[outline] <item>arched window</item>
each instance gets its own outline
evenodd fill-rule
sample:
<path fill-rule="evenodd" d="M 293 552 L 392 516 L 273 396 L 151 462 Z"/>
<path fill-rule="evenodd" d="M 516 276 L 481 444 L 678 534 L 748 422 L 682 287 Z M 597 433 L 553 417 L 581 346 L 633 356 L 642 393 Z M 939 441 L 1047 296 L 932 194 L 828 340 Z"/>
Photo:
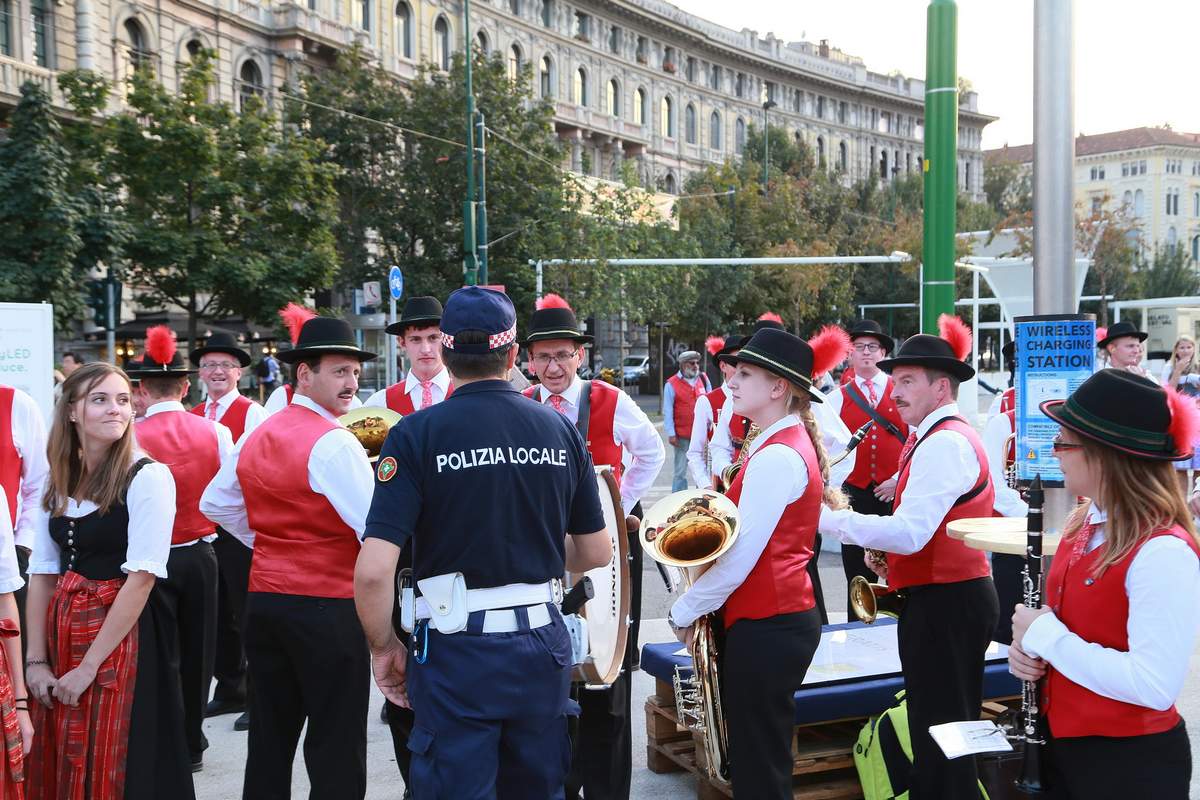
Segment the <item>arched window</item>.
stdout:
<path fill-rule="evenodd" d="M 1144 194 L 1142 189 L 1135 190 L 1133 208 L 1134 216 L 1140 218 L 1144 216 L 1145 210 Z"/>
<path fill-rule="evenodd" d="M 508 3 L 509 10 L 513 15 L 520 16 L 521 12 L 521 0 L 509 0 Z"/>
<path fill-rule="evenodd" d="M 1122 204 L 1125 211 L 1132 211 L 1133 199 L 1133 192 L 1129 190 L 1126 190 L 1123 195 Z"/>
<path fill-rule="evenodd" d="M 669 172 L 664 176 L 663 187 L 665 192 L 669 194 L 677 194 L 677 183 L 674 174 Z"/>
<path fill-rule="evenodd" d="M 185 45 L 185 50 L 186 56 L 189 61 L 195 60 L 203 49 L 203 45 L 201 41 L 197 39 L 190 39 Z"/>
<path fill-rule="evenodd" d="M 660 134 L 666 138 L 674 138 L 676 134 L 675 131 L 675 122 L 673 114 L 673 104 L 670 96 L 664 96 L 661 101 L 660 106 Z"/>
<path fill-rule="evenodd" d="M 638 88 L 635 92 L 633 114 L 634 112 L 634 123 L 640 126 L 644 126 L 648 115 L 646 91 L 642 88 Z"/>
<path fill-rule="evenodd" d="M 584 67 L 579 67 L 575 73 L 574 82 L 574 100 L 577 105 L 587 107 L 589 103 L 587 77 L 587 73 Z"/>
<path fill-rule="evenodd" d="M 842 172 L 848 172 L 848 147 L 847 142 L 843 141 L 839 143 L 838 162 L 838 169 Z"/>
<path fill-rule="evenodd" d="M 617 80 L 614 78 L 607 83 L 607 89 L 605 111 L 615 118 L 619 118 L 621 107 L 620 89 Z"/>
<path fill-rule="evenodd" d="M 126 37 L 128 50 L 126 56 L 126 62 L 131 72 L 150 65 L 151 57 L 144 32 L 140 23 L 131 18 L 125 21 L 123 27 Z"/>
<path fill-rule="evenodd" d="M 476 36 L 476 46 L 480 53 L 487 55 L 490 50 L 490 44 L 488 34 L 483 30 L 479 30 Z"/>
<path fill-rule="evenodd" d="M 517 44 L 513 44 L 510 49 L 508 56 L 508 73 L 510 80 L 516 82 L 519 78 L 524 64 L 521 49 Z"/>
<path fill-rule="evenodd" d="M 825 142 L 823 137 L 817 137 L 817 144 L 818 166 L 824 169 L 826 166 L 826 159 Z"/>
<path fill-rule="evenodd" d="M 238 85 L 239 111 L 244 111 L 248 102 L 251 97 L 261 97 L 264 93 L 263 77 L 260 69 L 254 61 L 246 60 L 240 68 Z"/>
<path fill-rule="evenodd" d="M 539 83 L 540 93 L 543 98 L 553 98 L 552 62 L 550 56 L 546 54 L 541 61 L 539 77 Z"/>
<path fill-rule="evenodd" d="M 685 110 L 685 138 L 688 144 L 697 144 L 697 113 L 695 107 L 689 103 Z"/>
<path fill-rule="evenodd" d="M 710 118 L 710 132 L 709 136 L 710 142 L 710 147 L 715 150 L 720 150 L 722 146 L 721 143 L 721 135 L 722 131 L 721 118 L 719 112 L 714 111 Z"/>
<path fill-rule="evenodd" d="M 888 177 L 888 151 L 885 149 L 881 149 L 879 166 L 881 179 L 886 181 Z"/>
<path fill-rule="evenodd" d="M 442 70 L 449 71 L 451 63 L 451 44 L 449 24 L 444 16 L 438 16 L 434 26 L 434 56 L 433 61 Z"/>
<path fill-rule="evenodd" d="M 411 59 L 413 54 L 413 48 L 412 25 L 413 17 L 411 8 L 405 0 L 399 0 L 395 8 L 394 29 L 397 55 Z"/>
<path fill-rule="evenodd" d="M 745 151 L 746 137 L 746 126 L 743 119 L 738 118 L 735 123 L 735 153 L 740 155 Z"/>
<path fill-rule="evenodd" d="M 552 27 L 554 7 L 553 4 L 553 0 L 543 0 L 542 9 L 542 22 L 545 27 Z"/>

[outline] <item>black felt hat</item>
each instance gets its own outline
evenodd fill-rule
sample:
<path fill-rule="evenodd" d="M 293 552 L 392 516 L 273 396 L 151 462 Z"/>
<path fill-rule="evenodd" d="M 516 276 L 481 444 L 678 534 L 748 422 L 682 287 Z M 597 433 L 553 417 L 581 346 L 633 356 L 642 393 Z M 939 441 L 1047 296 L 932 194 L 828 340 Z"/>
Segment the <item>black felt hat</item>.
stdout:
<path fill-rule="evenodd" d="M 878 368 L 889 374 L 898 366 L 914 366 L 930 368 L 946 372 L 960 381 L 968 380 L 976 374 L 974 368 L 956 355 L 954 347 L 944 338 L 928 334 L 918 334 L 907 339 L 892 358 L 882 360 L 877 364 Z"/>
<path fill-rule="evenodd" d="M 385 328 L 385 333 L 392 335 L 402 335 L 409 326 L 430 327 L 440 323 L 443 311 L 442 305 L 436 297 L 428 296 L 411 297 L 406 303 L 398 320 Z"/>
<path fill-rule="evenodd" d="M 1119 338 L 1134 336 L 1140 341 L 1145 341 L 1149 335 L 1145 332 L 1138 330 L 1133 323 L 1125 321 L 1120 321 L 1108 327 L 1104 337 L 1097 342 L 1097 347 L 1102 349 L 1109 343 Z"/>
<path fill-rule="evenodd" d="M 209 336 L 204 346 L 193 350 L 189 354 L 189 358 L 192 363 L 198 366 L 202 356 L 213 353 L 224 353 L 236 357 L 241 367 L 246 367 L 250 365 L 252 360 L 250 353 L 239 347 L 237 341 L 231 334 L 224 332 L 217 332 Z"/>
<path fill-rule="evenodd" d="M 582 332 L 574 312 L 563 298 L 553 294 L 546 294 L 538 303 L 538 307 L 531 316 L 524 344 L 528 345 L 538 341 L 551 340 L 570 340 L 580 343 L 589 343 L 593 341 L 592 336 Z"/>
<path fill-rule="evenodd" d="M 1174 416 L 1192 411 L 1183 407 L 1173 408 L 1173 398 L 1161 387 L 1153 381 L 1125 370 L 1108 368 L 1097 372 L 1085 381 L 1065 400 L 1048 400 L 1040 404 L 1041 410 L 1056 422 L 1080 435 L 1136 457 L 1151 460 L 1184 460 L 1192 457 L 1193 447 L 1191 441 L 1177 441 L 1172 424 Z M 1191 403 L 1191 399 L 1177 395 L 1174 402 Z"/>
<path fill-rule="evenodd" d="M 879 341 L 886 353 L 890 354 L 895 351 L 895 340 L 884 333 L 879 323 L 873 320 L 865 319 L 856 322 L 848 331 L 851 341 L 861 337 L 872 337 Z"/>
<path fill-rule="evenodd" d="M 753 327 L 751 336 L 755 333 L 765 329 L 786 330 L 781 318 L 776 314 L 772 312 L 764 312 L 756 321 Z"/>
<path fill-rule="evenodd" d="M 715 357 L 719 359 L 721 356 L 730 354 L 740 350 L 749 339 L 749 337 L 734 334 L 736 335 L 725 336 L 723 347 L 716 353 Z"/>
<path fill-rule="evenodd" d="M 195 374 L 196 370 L 188 369 L 181 355 L 178 351 L 175 333 L 167 325 L 157 325 L 146 330 L 145 351 L 141 359 L 140 366 L 133 370 L 126 369 L 127 375 L 141 379 L 160 377 L 180 377 Z"/>
<path fill-rule="evenodd" d="M 753 364 L 785 379 L 797 386 L 808 391 L 812 402 L 824 402 L 824 395 L 813 386 L 812 377 L 815 353 L 809 343 L 785 330 L 768 327 L 754 333 L 737 354 L 718 355 L 718 361 L 732 364 L 745 363 Z"/>
<path fill-rule="evenodd" d="M 277 359 L 286 364 L 293 364 L 304 359 L 333 354 L 346 355 L 357 358 L 360 362 L 375 359 L 376 354 L 362 350 L 358 345 L 351 327 L 345 320 L 329 317 L 315 316 L 305 321 L 292 350 L 279 351 Z"/>

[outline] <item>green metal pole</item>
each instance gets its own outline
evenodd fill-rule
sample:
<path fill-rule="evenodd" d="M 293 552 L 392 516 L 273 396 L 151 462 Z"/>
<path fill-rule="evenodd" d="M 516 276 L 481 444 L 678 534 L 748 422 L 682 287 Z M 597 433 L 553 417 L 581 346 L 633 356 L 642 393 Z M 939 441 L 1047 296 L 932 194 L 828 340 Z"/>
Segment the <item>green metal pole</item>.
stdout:
<path fill-rule="evenodd" d="M 477 200 L 476 208 L 477 216 L 478 262 L 478 277 L 479 283 L 485 285 L 489 284 L 488 273 L 489 249 L 488 244 L 487 210 L 486 195 L 486 178 L 487 164 L 485 130 L 485 118 L 483 112 L 478 112 L 477 119 L 478 167 Z"/>
<path fill-rule="evenodd" d="M 936 334 L 938 316 L 943 313 L 954 313 L 954 273 L 957 177 L 957 132 L 958 98 L 956 61 L 957 7 L 954 0 L 931 0 L 927 14 L 927 54 L 925 115 L 923 264 L 924 278 L 922 289 L 922 331 Z"/>
<path fill-rule="evenodd" d="M 463 224 L 464 228 L 463 259 L 464 284 L 469 285 L 477 285 L 478 279 L 477 250 L 475 232 L 475 211 L 476 189 L 474 130 L 475 126 L 475 98 L 473 93 L 472 70 L 473 53 L 469 19 L 470 11 L 470 0 L 463 0 L 462 9 L 464 40 L 466 107 L 466 166 L 467 188 L 466 197 L 463 202 Z"/>

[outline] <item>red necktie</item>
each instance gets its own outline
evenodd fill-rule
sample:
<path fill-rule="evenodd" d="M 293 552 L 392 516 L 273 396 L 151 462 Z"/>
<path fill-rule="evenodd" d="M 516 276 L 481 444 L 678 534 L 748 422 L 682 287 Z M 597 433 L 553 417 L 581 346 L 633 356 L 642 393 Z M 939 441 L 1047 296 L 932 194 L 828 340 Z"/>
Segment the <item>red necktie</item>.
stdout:
<path fill-rule="evenodd" d="M 903 446 L 901 451 L 899 463 L 902 465 L 906 462 L 911 452 L 917 444 L 917 436 L 915 430 L 910 433 Z"/>
<path fill-rule="evenodd" d="M 217 419 L 216 413 L 217 405 L 216 401 L 209 399 L 206 414 L 206 419 L 214 421 Z"/>
<path fill-rule="evenodd" d="M 868 396 L 871 407 L 876 407 L 878 403 L 878 397 L 872 380 L 863 381 L 868 391 Z"/>
<path fill-rule="evenodd" d="M 567 415 L 567 411 L 565 407 L 565 403 L 564 398 L 560 395 L 556 394 L 550 396 L 549 401 L 550 405 L 557 411 L 565 416 Z"/>
<path fill-rule="evenodd" d="M 433 405 L 432 388 L 432 380 L 428 381 L 420 381 L 420 385 L 422 390 L 421 407 L 423 409 Z"/>

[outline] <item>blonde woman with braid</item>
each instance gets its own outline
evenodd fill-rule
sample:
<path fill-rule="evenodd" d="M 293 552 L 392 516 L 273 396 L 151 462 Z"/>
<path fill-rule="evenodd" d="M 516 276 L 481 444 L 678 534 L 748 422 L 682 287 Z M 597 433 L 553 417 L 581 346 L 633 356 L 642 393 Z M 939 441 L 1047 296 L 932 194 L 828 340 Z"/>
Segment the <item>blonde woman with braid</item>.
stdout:
<path fill-rule="evenodd" d="M 844 358 L 850 342 L 841 329 L 823 331 L 811 344 L 783 330 L 765 329 L 757 332 L 737 354 L 720 357 L 736 369 L 728 382 L 735 413 L 748 417 L 762 431 L 749 446 L 750 456 L 726 495 L 739 506 L 741 521 L 737 542 L 673 605 L 669 618 L 679 637 L 690 646 L 691 623 L 704 614 L 720 610 L 726 636 L 721 650 L 724 709 L 727 722 L 732 785 L 736 796 L 763 800 L 791 800 L 794 693 L 800 687 L 820 639 L 820 622 L 812 583 L 806 568 L 812 557 L 822 501 L 844 504 L 844 498 L 826 496 L 827 457 L 809 404 L 823 400 L 812 384 L 812 375 L 824 372 Z"/>

